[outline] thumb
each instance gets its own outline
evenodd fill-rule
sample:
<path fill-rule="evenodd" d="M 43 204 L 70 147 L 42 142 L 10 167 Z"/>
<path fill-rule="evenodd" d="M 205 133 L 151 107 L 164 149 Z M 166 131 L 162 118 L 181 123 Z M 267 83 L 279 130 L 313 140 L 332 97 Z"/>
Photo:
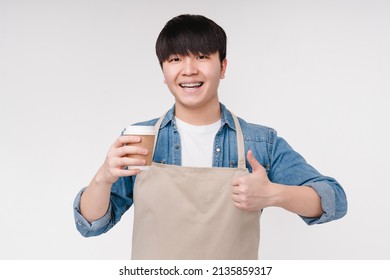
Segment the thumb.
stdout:
<path fill-rule="evenodd" d="M 247 159 L 252 168 L 252 173 L 259 173 L 264 171 L 264 167 L 260 164 L 254 156 L 251 150 L 249 150 L 247 154 Z"/>

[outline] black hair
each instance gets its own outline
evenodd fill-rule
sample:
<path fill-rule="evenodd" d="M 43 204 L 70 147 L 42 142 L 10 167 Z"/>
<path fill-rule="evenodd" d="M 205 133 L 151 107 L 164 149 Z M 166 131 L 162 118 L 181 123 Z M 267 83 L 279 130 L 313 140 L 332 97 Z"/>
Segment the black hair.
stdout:
<path fill-rule="evenodd" d="M 184 14 L 173 18 L 169 21 L 166 24 L 158 36 L 156 43 L 156 52 L 161 68 L 164 61 L 165 61 L 172 55 L 178 55 L 201 54 L 208 55 L 218 52 L 221 63 L 226 57 L 226 45 L 227 39 L 225 31 L 213 21 L 201 15 L 194 15 Z"/>

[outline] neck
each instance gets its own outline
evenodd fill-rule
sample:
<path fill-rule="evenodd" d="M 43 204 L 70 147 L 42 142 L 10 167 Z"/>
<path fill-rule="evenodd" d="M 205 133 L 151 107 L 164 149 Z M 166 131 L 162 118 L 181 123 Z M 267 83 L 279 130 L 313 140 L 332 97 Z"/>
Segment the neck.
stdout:
<path fill-rule="evenodd" d="M 206 125 L 214 123 L 218 121 L 221 117 L 221 111 L 219 101 L 206 107 L 196 108 L 186 108 L 177 103 L 175 105 L 175 116 L 181 120 L 189 124 L 196 125 Z"/>

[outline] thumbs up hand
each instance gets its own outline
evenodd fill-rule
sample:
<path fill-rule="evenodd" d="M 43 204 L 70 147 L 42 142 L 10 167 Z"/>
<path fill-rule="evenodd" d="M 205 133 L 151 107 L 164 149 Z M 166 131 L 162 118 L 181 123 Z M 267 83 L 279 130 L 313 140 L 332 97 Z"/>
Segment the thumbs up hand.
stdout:
<path fill-rule="evenodd" d="M 268 178 L 265 168 L 257 161 L 250 149 L 247 154 L 247 159 L 252 168 L 252 173 L 248 175 L 244 176 L 237 177 L 232 180 L 232 196 L 235 206 L 241 209 L 249 211 L 257 211 L 266 207 L 272 206 L 274 204 L 278 189 L 273 184 Z"/>

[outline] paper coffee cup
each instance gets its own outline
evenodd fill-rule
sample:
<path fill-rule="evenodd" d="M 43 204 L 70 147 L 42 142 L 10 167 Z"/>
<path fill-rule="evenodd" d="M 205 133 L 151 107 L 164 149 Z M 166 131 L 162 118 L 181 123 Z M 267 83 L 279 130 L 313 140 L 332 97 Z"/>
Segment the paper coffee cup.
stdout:
<path fill-rule="evenodd" d="M 130 143 L 126 145 L 136 146 L 145 148 L 149 151 L 147 155 L 127 155 L 128 157 L 133 158 L 142 159 L 146 160 L 146 166 L 128 166 L 129 169 L 135 169 L 148 170 L 152 162 L 155 138 L 155 130 L 154 126 L 138 126 L 134 125 L 132 126 L 128 126 L 123 133 L 125 135 L 130 135 L 139 136 L 142 140 L 138 143 Z"/>

